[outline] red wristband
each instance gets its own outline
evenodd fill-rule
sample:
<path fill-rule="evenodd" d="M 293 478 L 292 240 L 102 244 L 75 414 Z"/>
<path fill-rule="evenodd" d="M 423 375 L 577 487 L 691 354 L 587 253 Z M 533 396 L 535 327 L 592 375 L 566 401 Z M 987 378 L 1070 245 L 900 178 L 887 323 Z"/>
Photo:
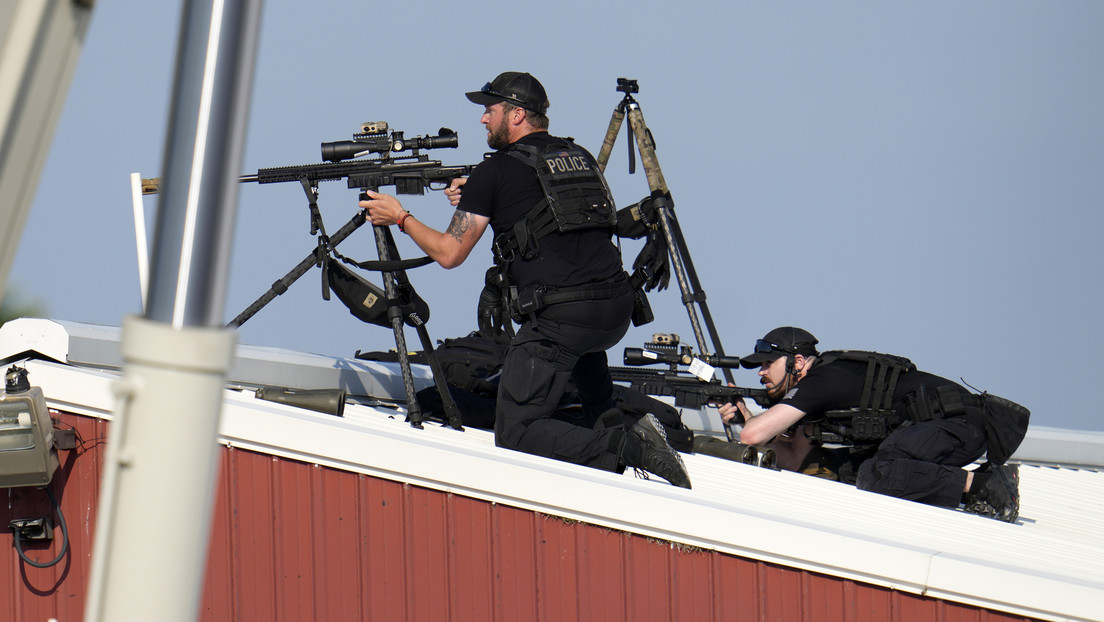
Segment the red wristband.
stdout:
<path fill-rule="evenodd" d="M 400 231 L 405 233 L 404 223 L 406 219 L 412 215 L 408 212 L 405 212 L 397 221 L 397 225 Z"/>

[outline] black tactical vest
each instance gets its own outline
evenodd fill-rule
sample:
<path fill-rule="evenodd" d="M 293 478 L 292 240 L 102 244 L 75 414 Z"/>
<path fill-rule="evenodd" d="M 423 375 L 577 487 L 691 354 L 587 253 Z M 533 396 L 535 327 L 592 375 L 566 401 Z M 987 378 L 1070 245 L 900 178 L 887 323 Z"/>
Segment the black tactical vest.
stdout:
<path fill-rule="evenodd" d="M 898 414 L 891 405 L 899 377 L 916 369 L 909 359 L 892 355 L 862 351 L 832 351 L 821 355 L 819 365 L 838 360 L 866 362 L 867 370 L 859 406 L 849 409 L 827 411 L 822 419 L 805 425 L 810 438 L 820 442 L 873 447 L 906 421 L 921 422 L 950 417 L 961 417 L 985 433 L 987 446 L 987 459 L 994 464 L 1003 464 L 1016 450 L 1025 436 L 1031 411 L 1017 403 L 989 393 L 973 394 L 957 384 L 944 384 L 932 389 L 922 384 L 904 396 L 904 413 Z"/>
<path fill-rule="evenodd" d="M 865 444 L 880 441 L 905 420 L 892 409 L 893 397 L 900 374 L 912 372 L 917 368 L 909 359 L 898 356 L 868 351 L 843 350 L 826 352 L 820 356 L 818 364 L 827 364 L 839 360 L 862 362 L 868 364 L 859 406 L 848 409 L 827 411 L 822 420 L 807 425 L 811 437 L 821 442 L 849 444 Z"/>
<path fill-rule="evenodd" d="M 539 254 L 539 239 L 553 233 L 566 233 L 594 229 L 606 229 L 613 233 L 616 228 L 617 216 L 614 202 L 607 184 L 593 157 L 570 139 L 557 139 L 541 149 L 530 145 L 516 144 L 507 153 L 534 168 L 545 196 L 532 210 L 509 231 L 503 232 L 496 237 L 494 247 L 496 260 L 503 268 L 519 256 L 528 260 L 535 259 Z"/>

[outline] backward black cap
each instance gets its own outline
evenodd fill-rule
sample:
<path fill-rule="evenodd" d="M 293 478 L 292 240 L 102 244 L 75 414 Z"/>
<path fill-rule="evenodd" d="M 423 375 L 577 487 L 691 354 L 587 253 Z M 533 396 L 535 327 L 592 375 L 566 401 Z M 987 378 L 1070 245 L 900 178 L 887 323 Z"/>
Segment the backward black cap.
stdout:
<path fill-rule="evenodd" d="M 819 356 L 815 346 L 819 342 L 811 333 L 803 329 L 795 327 L 779 327 L 768 332 L 761 341 L 772 344 L 771 352 L 760 352 L 758 348 L 751 354 L 741 358 L 741 366 L 748 369 L 760 366 L 764 362 L 772 360 L 784 355 L 802 354 L 804 356 Z"/>
<path fill-rule="evenodd" d="M 466 93 L 467 98 L 474 103 L 485 106 L 504 101 L 539 114 L 545 114 L 549 106 L 549 102 L 544 88 L 538 80 L 529 73 L 515 72 L 503 72 L 492 81 L 486 84 L 481 90 Z"/>

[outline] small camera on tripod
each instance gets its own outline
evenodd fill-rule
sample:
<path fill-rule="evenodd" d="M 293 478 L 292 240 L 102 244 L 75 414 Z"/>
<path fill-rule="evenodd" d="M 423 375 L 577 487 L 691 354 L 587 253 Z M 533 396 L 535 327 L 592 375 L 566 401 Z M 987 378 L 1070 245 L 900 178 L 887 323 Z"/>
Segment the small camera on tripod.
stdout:
<path fill-rule="evenodd" d="M 636 79 L 618 78 L 617 81 L 617 86 L 616 90 L 627 94 L 638 93 L 639 89 L 638 83 Z"/>

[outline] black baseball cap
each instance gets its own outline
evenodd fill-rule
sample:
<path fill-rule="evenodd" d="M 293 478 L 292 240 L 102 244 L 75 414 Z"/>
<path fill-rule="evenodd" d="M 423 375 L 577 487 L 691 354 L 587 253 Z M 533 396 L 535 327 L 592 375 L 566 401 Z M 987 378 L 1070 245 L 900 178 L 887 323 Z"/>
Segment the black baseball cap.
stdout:
<path fill-rule="evenodd" d="M 535 77 L 528 73 L 514 72 L 503 72 L 492 81 L 485 84 L 481 90 L 466 93 L 467 98 L 474 103 L 485 106 L 504 101 L 514 105 L 544 115 L 549 105 L 545 89 Z"/>
<path fill-rule="evenodd" d="M 764 362 L 771 361 L 781 356 L 800 354 L 804 356 L 818 356 L 815 346 L 819 341 L 810 333 L 800 328 L 792 327 L 779 327 L 769 332 L 761 339 L 756 341 L 754 353 L 741 358 L 741 366 L 748 369 L 758 367 Z"/>

